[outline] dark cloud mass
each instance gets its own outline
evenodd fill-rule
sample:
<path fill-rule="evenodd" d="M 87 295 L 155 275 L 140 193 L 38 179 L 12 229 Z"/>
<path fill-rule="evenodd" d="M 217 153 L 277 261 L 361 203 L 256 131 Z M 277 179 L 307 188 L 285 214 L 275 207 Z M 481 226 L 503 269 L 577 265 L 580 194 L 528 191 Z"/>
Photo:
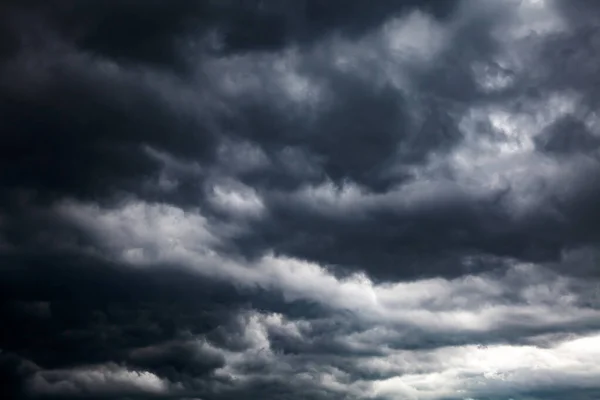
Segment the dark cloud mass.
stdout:
<path fill-rule="evenodd" d="M 405 1 L 321 0 L 108 0 L 4 1 L 0 6 L 0 392 L 3 399 L 246 399 L 503 400 L 597 399 L 600 392 L 600 211 L 600 126 L 598 84 L 600 60 L 600 7 L 592 0 Z"/>

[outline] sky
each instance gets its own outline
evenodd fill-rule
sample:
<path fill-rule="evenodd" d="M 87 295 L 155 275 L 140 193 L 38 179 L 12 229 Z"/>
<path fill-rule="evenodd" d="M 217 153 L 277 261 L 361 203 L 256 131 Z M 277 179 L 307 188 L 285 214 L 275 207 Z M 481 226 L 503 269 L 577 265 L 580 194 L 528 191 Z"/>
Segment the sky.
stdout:
<path fill-rule="evenodd" d="M 600 398 L 600 116 L 600 3 L 593 0 L 5 0 L 0 7 L 0 392 L 5 399 L 352 400 L 589 400 Z"/>

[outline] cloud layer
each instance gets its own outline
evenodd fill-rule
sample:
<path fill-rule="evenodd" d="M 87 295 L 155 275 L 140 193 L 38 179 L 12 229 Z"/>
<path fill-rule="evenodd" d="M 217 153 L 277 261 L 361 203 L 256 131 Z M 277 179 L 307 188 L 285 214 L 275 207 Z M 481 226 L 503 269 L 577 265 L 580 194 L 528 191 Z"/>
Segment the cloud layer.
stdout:
<path fill-rule="evenodd" d="M 12 399 L 326 399 L 505 400 L 594 399 L 600 395 L 600 282 L 599 278 L 600 122 L 597 89 L 600 42 L 600 11 L 593 1 L 530 0 L 388 1 L 261 0 L 205 1 L 62 1 L 55 4 L 34 0 L 0 5 L 0 319 L 0 387 Z"/>

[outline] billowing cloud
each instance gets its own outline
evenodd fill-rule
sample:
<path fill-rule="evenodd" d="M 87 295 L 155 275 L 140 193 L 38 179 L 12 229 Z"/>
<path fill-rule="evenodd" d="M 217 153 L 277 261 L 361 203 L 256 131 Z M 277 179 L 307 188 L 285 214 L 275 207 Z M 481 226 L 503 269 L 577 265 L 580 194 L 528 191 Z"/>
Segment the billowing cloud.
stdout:
<path fill-rule="evenodd" d="M 600 142 L 597 87 L 600 8 L 587 0 L 417 1 L 112 1 L 6 2 L 0 8 L 0 338 L 0 386 L 9 399 L 238 399 L 344 399 L 505 400 L 593 399 L 599 396 L 600 306 L 599 256 Z"/>

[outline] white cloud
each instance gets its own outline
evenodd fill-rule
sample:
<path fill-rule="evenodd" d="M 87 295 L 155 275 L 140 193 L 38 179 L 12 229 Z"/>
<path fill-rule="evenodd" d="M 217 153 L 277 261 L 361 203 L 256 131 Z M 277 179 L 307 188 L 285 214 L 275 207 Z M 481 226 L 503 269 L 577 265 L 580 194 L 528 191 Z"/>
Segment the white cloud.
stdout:
<path fill-rule="evenodd" d="M 600 374 L 596 361 L 600 355 L 600 337 L 599 333 L 562 335 L 540 340 L 545 346 L 522 344 L 505 344 L 446 346 L 433 349 L 395 350 L 387 346 L 400 336 L 396 330 L 390 328 L 385 335 L 375 335 L 386 332 L 384 321 L 367 331 L 356 333 L 332 330 L 328 333 L 337 341 L 357 350 L 383 354 L 372 356 L 340 353 L 337 357 L 315 354 L 299 355 L 279 353 L 272 346 L 271 339 L 274 332 L 308 344 L 316 337 L 311 334 L 312 322 L 289 320 L 278 314 L 264 314 L 254 311 L 241 316 L 244 336 L 248 347 L 243 351 L 222 351 L 227 361 L 215 374 L 240 385 L 250 382 L 257 377 L 288 380 L 293 376 L 293 383 L 310 388 L 318 387 L 362 398 L 437 400 L 444 398 L 477 398 L 491 396 L 512 396 L 546 390 L 556 390 L 572 388 L 600 388 L 597 378 Z M 366 374 L 373 374 L 387 377 L 373 380 L 357 379 L 346 368 Z M 532 342 L 538 341 L 534 336 Z"/>
<path fill-rule="evenodd" d="M 232 216 L 240 218 L 253 217 L 260 217 L 265 210 L 264 204 L 256 190 L 239 182 L 227 180 L 217 181 L 209 185 L 209 200 L 215 208 L 220 210 Z"/>
<path fill-rule="evenodd" d="M 538 266 L 527 264 L 513 264 L 503 276 L 484 275 L 463 277 L 450 280 L 441 278 L 408 282 L 375 284 L 361 273 L 339 280 L 318 264 L 282 256 L 266 255 L 254 262 L 246 264 L 218 252 L 214 246 L 219 244 L 217 230 L 197 210 L 184 212 L 172 206 L 130 203 L 116 209 L 103 209 L 75 203 L 61 206 L 61 212 L 89 229 L 114 256 L 131 265 L 150 265 L 163 262 L 173 262 L 185 266 L 199 274 L 218 280 L 224 279 L 242 286 L 281 290 L 287 300 L 303 299 L 317 302 L 333 310 L 351 310 L 358 318 L 377 323 L 387 323 L 421 329 L 427 332 L 481 333 L 499 331 L 508 326 L 525 329 L 555 326 L 570 326 L 596 320 L 600 317 L 600 310 L 580 308 L 580 296 L 571 289 L 585 284 L 581 281 L 552 274 Z"/>
<path fill-rule="evenodd" d="M 176 387 L 152 373 L 145 371 L 130 370 L 113 364 L 58 370 L 43 370 L 35 373 L 27 382 L 28 391 L 34 395 L 55 396 L 101 395 L 102 396 L 111 395 L 115 396 L 137 394 L 167 394 Z"/>
<path fill-rule="evenodd" d="M 600 335 L 593 335 L 571 338 L 556 344 L 548 349 L 531 346 L 505 345 L 448 347 L 430 351 L 398 352 L 386 360 L 380 367 L 397 371 L 398 376 L 373 383 L 374 394 L 383 395 L 390 399 L 400 399 L 407 392 L 417 399 L 435 399 L 451 397 L 508 396 L 542 390 L 576 387 L 585 388 L 600 388 L 597 377 L 600 376 L 600 369 L 595 361 L 600 355 Z M 372 362 L 371 368 L 376 367 Z"/>
<path fill-rule="evenodd" d="M 395 18 L 387 22 L 381 29 L 381 36 L 386 49 L 394 59 L 402 60 L 408 62 L 428 63 L 434 61 L 435 56 L 439 54 L 444 48 L 448 40 L 448 33 L 441 24 L 428 14 L 417 11 L 414 11 L 409 14 L 401 18 Z"/>
<path fill-rule="evenodd" d="M 530 342 L 545 344 L 539 347 L 534 344 L 504 344 L 445 346 L 432 349 L 399 350 L 387 346 L 401 337 L 397 329 L 385 327 L 386 320 L 373 324 L 371 329 L 354 333 L 333 328 L 328 334 L 337 342 L 357 351 L 362 351 L 364 355 L 340 353 L 336 356 L 313 353 L 296 355 L 278 352 L 273 346 L 273 334 L 286 337 L 308 345 L 322 336 L 313 334 L 313 320 L 290 320 L 279 314 L 250 311 L 239 316 L 242 337 L 246 346 L 242 351 L 220 350 L 227 364 L 216 371 L 216 375 L 242 387 L 256 379 L 280 379 L 305 388 L 321 388 L 360 398 L 413 399 L 435 400 L 445 398 L 477 398 L 491 396 L 512 396 L 544 390 L 556 390 L 572 388 L 600 388 L 597 378 L 600 374 L 596 361 L 600 354 L 600 337 L 599 333 L 560 335 L 536 338 L 531 336 Z M 354 376 L 351 371 L 386 377 L 372 380 L 361 379 Z"/>

